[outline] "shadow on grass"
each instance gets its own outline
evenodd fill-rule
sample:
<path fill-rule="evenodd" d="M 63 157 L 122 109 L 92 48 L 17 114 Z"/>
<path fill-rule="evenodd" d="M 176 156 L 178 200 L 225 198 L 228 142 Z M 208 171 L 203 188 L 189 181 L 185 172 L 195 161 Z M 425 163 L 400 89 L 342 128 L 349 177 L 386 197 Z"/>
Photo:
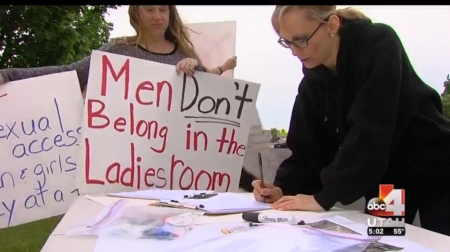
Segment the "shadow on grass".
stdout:
<path fill-rule="evenodd" d="M 52 232 L 62 218 L 63 215 L 54 217 L 21 225 L 4 229 L 0 229 L 0 252 L 39 252 L 45 243 L 48 237 Z"/>

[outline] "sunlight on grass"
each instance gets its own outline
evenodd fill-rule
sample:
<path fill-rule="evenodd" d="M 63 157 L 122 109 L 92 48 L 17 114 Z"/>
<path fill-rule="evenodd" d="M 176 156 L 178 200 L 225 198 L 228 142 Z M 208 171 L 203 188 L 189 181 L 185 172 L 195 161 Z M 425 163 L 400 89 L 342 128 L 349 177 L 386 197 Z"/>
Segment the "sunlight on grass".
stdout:
<path fill-rule="evenodd" d="M 62 218 L 64 216 L 55 216 L 57 217 L 50 218 L 13 227 L 5 229 L 0 229 L 0 252 L 39 252 L 45 243 L 48 237 L 52 232 Z"/>

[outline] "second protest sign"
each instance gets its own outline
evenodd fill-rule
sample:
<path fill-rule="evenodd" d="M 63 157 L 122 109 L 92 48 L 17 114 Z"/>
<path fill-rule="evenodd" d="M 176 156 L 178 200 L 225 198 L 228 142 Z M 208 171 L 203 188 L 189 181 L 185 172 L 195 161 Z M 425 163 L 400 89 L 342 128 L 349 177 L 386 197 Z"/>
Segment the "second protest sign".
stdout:
<path fill-rule="evenodd" d="M 93 51 L 92 56 L 84 116 L 82 143 L 84 147 L 78 159 L 79 168 L 76 181 L 81 193 L 104 193 L 137 190 L 149 188 L 209 190 L 224 191 L 237 190 L 249 131 L 251 114 L 254 110 L 260 84 L 226 78 L 206 73 L 196 73 L 194 78 L 182 75 L 177 76 L 173 66 L 97 51 Z"/>

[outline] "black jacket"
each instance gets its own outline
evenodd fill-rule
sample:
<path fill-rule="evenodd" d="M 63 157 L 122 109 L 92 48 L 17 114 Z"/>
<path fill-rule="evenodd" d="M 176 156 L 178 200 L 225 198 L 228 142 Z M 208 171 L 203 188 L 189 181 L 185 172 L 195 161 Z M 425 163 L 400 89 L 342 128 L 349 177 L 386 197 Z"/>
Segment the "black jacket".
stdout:
<path fill-rule="evenodd" d="M 256 177 L 251 173 L 244 168 L 246 167 L 243 167 L 241 171 L 241 174 L 239 184 L 239 188 L 247 192 L 253 192 L 253 187 L 251 183 L 255 180 L 259 179 Z"/>
<path fill-rule="evenodd" d="M 344 20 L 339 34 L 341 39 L 337 61 L 336 75 L 331 74 L 324 66 L 304 70 L 304 77 L 300 85 L 293 109 L 287 143 L 293 154 L 281 163 L 276 175 L 275 185 L 280 187 L 285 195 L 305 194 L 314 195 L 315 199 L 327 211 L 338 201 L 345 205 L 350 204 L 365 195 L 378 196 L 378 185 L 388 183 L 405 190 L 406 202 L 421 204 L 432 201 L 449 191 L 450 153 L 450 121 L 443 117 L 441 97 L 436 91 L 424 83 L 416 74 L 398 37 L 392 28 L 384 24 L 377 24 L 367 20 Z"/>

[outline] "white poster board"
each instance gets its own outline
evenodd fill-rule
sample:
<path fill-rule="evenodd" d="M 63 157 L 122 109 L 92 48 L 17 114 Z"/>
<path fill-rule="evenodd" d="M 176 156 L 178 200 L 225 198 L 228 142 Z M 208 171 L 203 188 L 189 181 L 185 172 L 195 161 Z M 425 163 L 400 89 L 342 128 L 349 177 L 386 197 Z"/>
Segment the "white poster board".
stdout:
<path fill-rule="evenodd" d="M 195 78 L 176 75 L 175 66 L 162 64 L 124 56 L 97 51 L 92 52 L 83 123 L 83 141 L 84 151 L 80 152 L 78 164 L 85 169 L 78 169 L 76 180 L 80 193 L 108 193 L 152 188 L 230 191 L 237 191 L 245 149 L 251 124 L 250 120 L 256 101 L 260 85 L 240 80 L 235 80 L 201 72 L 195 74 Z"/>
<path fill-rule="evenodd" d="M 224 64 L 226 60 L 234 56 L 235 56 L 236 38 L 236 21 L 228 21 L 224 22 L 217 22 L 199 23 L 185 24 L 190 29 L 189 34 L 192 42 L 197 53 L 201 60 L 203 65 L 209 68 L 213 68 Z M 233 70 L 223 72 L 222 76 L 233 78 Z"/>
<path fill-rule="evenodd" d="M 62 214 L 66 212 L 75 197 L 79 195 L 74 183 L 78 149 L 81 131 L 81 116 L 83 103 L 76 71 L 55 74 L 8 83 L 0 86 L 0 107 L 3 108 L 1 113 L 0 134 L 0 228 L 13 226 Z"/>
<path fill-rule="evenodd" d="M 190 30 L 190 37 L 197 53 L 205 66 L 210 68 L 221 65 L 229 58 L 236 54 L 236 41 L 237 23 L 234 21 L 226 21 L 224 22 L 217 22 L 197 23 L 185 24 Z M 252 113 L 252 124 L 248 141 L 246 147 L 247 147 L 244 162 L 246 169 L 258 177 L 260 176 L 259 172 L 258 153 L 261 153 L 264 171 L 269 171 L 274 175 L 279 164 L 279 161 L 276 156 L 274 151 L 269 142 L 269 138 L 262 133 L 263 128 L 255 104 L 254 113 Z M 221 76 L 234 77 L 234 70 L 224 72 Z M 238 61 L 237 67 L 240 66 Z"/>

